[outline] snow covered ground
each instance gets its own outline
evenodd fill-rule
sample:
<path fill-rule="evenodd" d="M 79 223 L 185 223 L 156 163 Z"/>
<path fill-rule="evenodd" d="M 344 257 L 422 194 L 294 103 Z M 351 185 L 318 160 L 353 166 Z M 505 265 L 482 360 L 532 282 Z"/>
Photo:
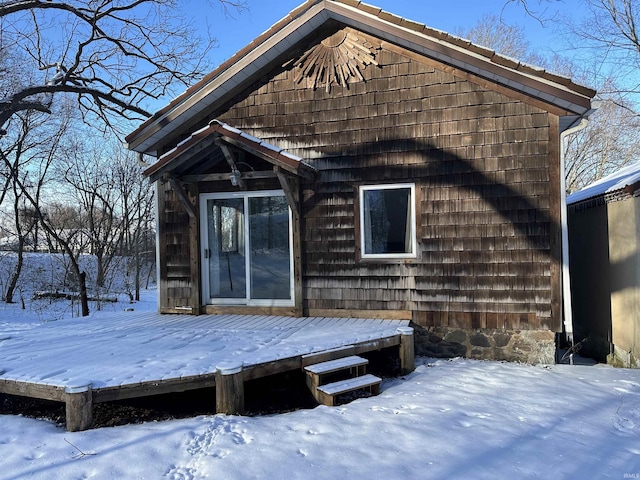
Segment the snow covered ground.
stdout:
<path fill-rule="evenodd" d="M 320 407 L 271 416 L 243 417 L 217 415 L 69 433 L 49 422 L 10 415 L 0 415 L 0 479 L 270 479 L 482 479 L 531 478 L 550 479 L 640 478 L 640 371 L 616 369 L 604 366 L 536 366 L 460 359 L 444 360 L 418 358 L 416 371 L 407 377 L 383 381 L 382 394 L 337 407 Z M 0 338 L 9 332 L 42 327 L 44 318 L 16 306 L 0 306 Z M 142 302 L 133 306 L 136 311 L 155 309 L 155 293 L 151 290 Z M 94 313 L 93 320 L 128 305 L 114 304 L 106 312 Z"/>

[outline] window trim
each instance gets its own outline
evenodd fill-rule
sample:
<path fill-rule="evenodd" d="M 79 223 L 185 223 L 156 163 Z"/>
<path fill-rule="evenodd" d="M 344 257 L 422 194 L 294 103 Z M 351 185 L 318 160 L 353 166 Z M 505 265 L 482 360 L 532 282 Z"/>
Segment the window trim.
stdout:
<path fill-rule="evenodd" d="M 417 244 L 416 211 L 416 194 L 415 183 L 388 183 L 386 184 L 374 184 L 360 185 L 358 188 L 358 218 L 359 236 L 358 234 L 359 246 L 358 250 L 361 260 L 381 260 L 410 259 L 417 258 Z M 365 240 L 364 203 L 364 195 L 366 191 L 379 190 L 406 189 L 410 189 L 410 196 L 409 200 L 410 212 L 410 229 L 411 251 L 407 253 L 395 253 L 369 254 L 365 253 Z"/>

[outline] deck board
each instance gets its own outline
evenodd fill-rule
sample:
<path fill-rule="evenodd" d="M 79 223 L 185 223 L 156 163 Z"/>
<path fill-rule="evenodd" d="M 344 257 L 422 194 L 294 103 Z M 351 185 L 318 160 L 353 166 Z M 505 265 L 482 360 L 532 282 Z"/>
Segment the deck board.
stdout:
<path fill-rule="evenodd" d="M 248 315 L 165 315 L 143 312 L 125 312 L 97 318 L 64 320 L 43 325 L 30 330 L 14 332 L 0 343 L 0 391 L 8 381 L 59 389 L 84 381 L 91 383 L 98 399 L 102 389 L 115 391 L 104 397 L 134 394 L 135 389 L 150 391 L 161 388 L 153 383 L 165 382 L 181 389 L 190 381 L 195 386 L 212 383 L 217 365 L 227 362 L 239 362 L 247 371 L 247 378 L 256 378 L 263 374 L 302 365 L 302 357 L 357 344 L 361 350 L 395 335 L 398 327 L 409 325 L 408 321 L 317 317 L 295 318 L 291 317 Z"/>

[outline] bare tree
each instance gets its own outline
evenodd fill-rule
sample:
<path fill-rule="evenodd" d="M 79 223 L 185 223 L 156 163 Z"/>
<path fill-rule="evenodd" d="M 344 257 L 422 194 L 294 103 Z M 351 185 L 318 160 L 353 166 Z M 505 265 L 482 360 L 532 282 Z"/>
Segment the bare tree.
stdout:
<path fill-rule="evenodd" d="M 635 0 L 585 0 L 585 10 L 581 15 L 565 17 L 562 21 L 576 51 L 596 60 L 593 70 L 595 76 L 599 78 L 599 91 L 602 96 L 624 108 L 628 108 L 638 113 L 640 88 L 637 73 L 640 66 L 640 4 Z"/>
<path fill-rule="evenodd" d="M 5 199 L 9 186 L 35 215 L 47 236 L 68 255 L 71 267 L 78 280 L 83 316 L 89 313 L 85 271 L 80 268 L 71 229 L 59 229 L 52 221 L 55 211 L 52 206 L 45 208 L 21 164 L 16 164 L 9 145 L 19 117 L 35 113 L 54 116 L 58 105 L 72 100 L 81 119 L 87 124 L 118 132 L 121 122 L 145 119 L 151 115 L 144 103 L 164 96 L 193 83 L 210 69 L 205 57 L 214 43 L 211 38 L 202 39 L 194 35 L 195 27 L 181 15 L 178 0 L 70 0 L 66 1 L 22 0 L 0 1 L 0 171 L 4 176 L 4 188 L 0 194 L 0 205 Z M 93 210 L 96 216 L 103 215 L 96 225 L 113 214 L 107 198 L 93 195 L 85 182 L 79 186 L 85 201 L 101 203 L 101 207 Z M 206 0 L 223 6 L 223 10 L 242 7 L 245 2 L 228 0 Z M 56 153 L 52 148 L 50 154 L 44 157 L 44 172 L 48 172 Z M 98 248 L 101 239 L 94 238 L 94 247 Z"/>
<path fill-rule="evenodd" d="M 72 228 L 58 228 L 56 213 L 52 207 L 44 207 L 42 199 L 42 189 L 55 161 L 59 158 L 61 143 L 65 138 L 63 132 L 68 128 L 73 117 L 71 108 L 62 108 L 55 110 L 55 117 L 65 127 L 47 137 L 42 136 L 42 130 L 33 134 L 33 137 L 38 138 L 40 149 L 35 151 L 28 161 L 18 162 L 12 161 L 10 155 L 16 153 L 0 148 L 0 159 L 10 180 L 28 208 L 32 211 L 51 243 L 68 255 L 74 275 L 78 282 L 83 317 L 89 314 L 86 284 L 86 274 L 81 268 L 74 250 L 75 238 L 73 232 L 82 228 L 77 222 Z M 13 116 L 10 121 L 15 123 L 15 118 L 27 114 L 34 114 L 34 111 L 26 111 Z M 51 129 L 52 122 L 43 122 L 47 130 Z M 34 126 L 33 121 L 27 121 L 26 125 L 30 128 Z M 2 140 L 6 143 L 7 135 Z M 12 127 L 12 132 L 8 137 L 14 135 Z M 36 111 L 36 115 L 43 115 Z M 37 172 L 36 178 L 32 176 Z"/>
<path fill-rule="evenodd" d="M 21 50 L 28 62 L 19 66 L 21 70 L 41 73 L 41 78 L 33 78 L 32 83 L 15 85 L 0 98 L 0 130 L 6 131 L 6 123 L 16 113 L 27 110 L 50 113 L 54 95 L 63 93 L 76 97 L 79 111 L 85 119 L 100 119 L 106 126 L 115 127 L 114 119 L 140 120 L 150 116 L 144 105 L 145 100 L 156 99 L 192 83 L 208 70 L 206 54 L 214 44 L 213 39 L 196 38 L 192 24 L 180 15 L 176 0 L 72 0 L 68 1 L 12 0 L 0 2 L 0 56 L 3 49 Z M 243 2 L 217 0 L 224 6 L 242 6 Z"/>
<path fill-rule="evenodd" d="M 634 113 L 631 108 L 627 107 L 622 99 L 614 100 L 610 98 L 606 98 L 601 101 L 600 106 L 591 119 L 586 128 L 567 138 L 565 147 L 566 153 L 565 158 L 566 182 L 567 194 L 578 190 L 640 158 L 640 117 Z"/>
<path fill-rule="evenodd" d="M 499 53 L 534 65 L 543 66 L 546 64 L 546 59 L 534 52 L 530 44 L 525 38 L 523 29 L 516 25 L 510 25 L 506 23 L 497 15 L 490 15 L 486 14 L 473 27 L 465 29 L 460 28 L 453 31 L 457 35 L 466 38 L 479 45 L 485 46 L 494 50 Z M 514 2 L 518 0 L 511 0 Z"/>
<path fill-rule="evenodd" d="M 55 168 L 56 175 L 60 183 L 60 189 L 68 193 L 68 205 L 74 205 L 70 217 L 77 218 L 80 230 L 75 237 L 85 239 L 86 253 L 90 253 L 96 264 L 95 288 L 97 293 L 110 286 L 112 269 L 121 264 L 128 280 L 125 288 L 132 300 L 139 300 L 142 262 L 149 259 L 153 245 L 149 245 L 149 236 L 153 219 L 153 195 L 151 185 L 142 175 L 143 165 L 137 162 L 132 152 L 126 151 L 114 137 L 86 136 L 81 132 L 73 140 Z M 66 225 L 70 222 L 58 221 L 58 225 Z M 84 247 L 76 240 L 73 246 Z M 66 228 L 65 233 L 73 232 L 72 228 Z M 53 226 L 53 217 L 49 221 Z"/>
<path fill-rule="evenodd" d="M 13 134 L 4 138 L 6 146 L 5 150 L 0 149 L 0 154 L 4 168 L 5 186 L 0 200 L 5 198 L 7 194 L 12 198 L 12 211 L 17 261 L 8 284 L 4 297 L 5 303 L 12 303 L 23 265 L 23 258 L 28 236 L 38 228 L 39 220 L 31 202 L 39 206 L 47 178 L 47 173 L 59 146 L 61 137 L 68 126 L 68 116 L 56 122 L 46 122 L 41 113 L 28 111 L 17 114 L 12 120 L 16 127 Z M 37 244 L 37 235 L 32 235 L 32 242 Z M 29 191 L 26 196 L 25 188 Z"/>
<path fill-rule="evenodd" d="M 523 9 L 526 13 L 526 14 L 540 22 L 542 25 L 554 19 L 556 15 L 556 11 L 553 7 L 554 4 L 562 3 L 562 0 L 505 0 L 503 9 L 510 5 L 514 5 Z"/>
<path fill-rule="evenodd" d="M 132 152 L 126 152 L 121 149 L 120 154 L 113 157 L 113 188 L 118 191 L 120 200 L 119 211 L 122 218 L 122 253 L 128 260 L 127 272 L 133 271 L 133 299 L 140 300 L 142 267 L 145 260 L 152 265 L 154 257 L 155 236 L 152 226 L 154 222 L 154 207 L 152 186 L 142 174 L 145 166 L 134 161 Z"/>
<path fill-rule="evenodd" d="M 85 136 L 76 138 L 65 160 L 61 161 L 56 170 L 60 179 L 65 183 L 74 204 L 80 208 L 86 236 L 89 240 L 90 252 L 96 258 L 96 287 L 103 287 L 116 255 L 130 259 L 134 280 L 135 298 L 139 300 L 141 262 L 153 217 L 153 195 L 151 185 L 142 175 L 144 166 L 137 162 L 132 152 L 127 151 L 112 137 L 96 137 L 89 140 Z"/>
<path fill-rule="evenodd" d="M 70 197 L 80 212 L 83 228 L 89 247 L 89 253 L 95 256 L 97 265 L 96 272 L 96 287 L 104 287 L 105 278 L 122 232 L 116 210 L 116 206 L 119 202 L 117 190 L 113 188 L 113 177 L 112 170 L 113 156 L 108 147 L 111 141 L 107 138 L 85 136 L 82 140 L 79 136 L 73 140 L 64 159 L 56 167 L 57 176 L 70 190 Z"/>

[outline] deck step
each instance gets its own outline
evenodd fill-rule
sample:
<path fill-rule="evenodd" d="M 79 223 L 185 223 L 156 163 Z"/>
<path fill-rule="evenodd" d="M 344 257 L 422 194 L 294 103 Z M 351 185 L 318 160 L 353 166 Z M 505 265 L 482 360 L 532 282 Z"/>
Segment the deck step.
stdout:
<path fill-rule="evenodd" d="M 307 385 L 316 400 L 321 404 L 331 406 L 335 405 L 336 397 L 341 394 L 362 389 L 369 388 L 372 394 L 377 395 L 380 388 L 381 378 L 365 373 L 369 360 L 356 355 L 352 355 L 305 366 L 306 380 Z"/>
<path fill-rule="evenodd" d="M 319 402 L 325 405 L 333 406 L 335 403 L 335 397 L 338 395 L 366 388 L 370 388 L 373 395 L 379 394 L 381 381 L 381 378 L 371 374 L 367 374 L 361 376 L 323 385 L 318 387 L 318 398 Z"/>
<path fill-rule="evenodd" d="M 305 371 L 318 375 L 327 374 L 351 368 L 362 366 L 368 364 L 368 360 L 358 356 L 350 356 L 306 366 Z"/>

